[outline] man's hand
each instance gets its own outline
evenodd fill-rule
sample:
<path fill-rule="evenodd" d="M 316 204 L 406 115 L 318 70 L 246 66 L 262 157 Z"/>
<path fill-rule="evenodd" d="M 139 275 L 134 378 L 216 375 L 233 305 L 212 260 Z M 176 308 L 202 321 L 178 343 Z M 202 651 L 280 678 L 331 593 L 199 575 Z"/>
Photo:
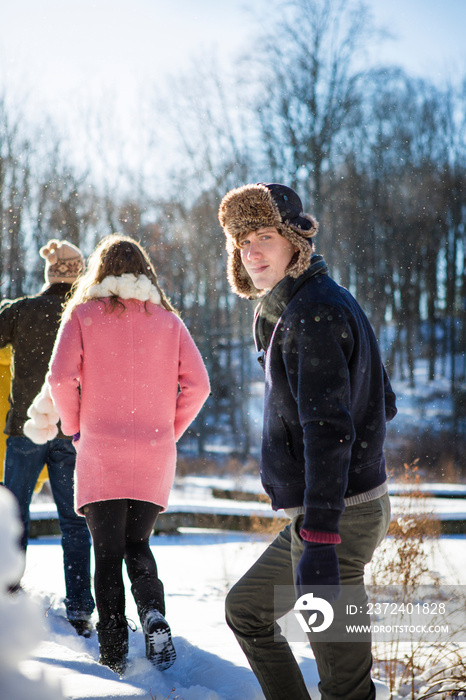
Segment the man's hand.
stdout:
<path fill-rule="evenodd" d="M 297 592 L 299 597 L 304 594 L 310 592 L 315 592 L 320 597 L 324 598 L 330 603 L 338 599 L 341 593 L 339 565 L 334 544 L 323 544 L 304 541 L 304 551 L 298 564 L 296 571 L 296 584 Z"/>

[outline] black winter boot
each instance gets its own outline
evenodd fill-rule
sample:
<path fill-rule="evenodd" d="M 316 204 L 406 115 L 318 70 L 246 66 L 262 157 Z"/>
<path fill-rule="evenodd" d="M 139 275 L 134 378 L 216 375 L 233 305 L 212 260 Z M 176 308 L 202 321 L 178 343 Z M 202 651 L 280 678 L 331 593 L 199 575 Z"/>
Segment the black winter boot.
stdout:
<path fill-rule="evenodd" d="M 146 652 L 146 656 L 157 669 L 162 671 L 167 669 L 172 666 L 176 659 L 176 652 L 172 641 L 170 628 L 167 622 L 161 613 L 155 609 L 149 609 L 141 615 L 141 622 L 145 638 Z"/>
<path fill-rule="evenodd" d="M 86 638 L 91 637 L 93 629 L 92 622 L 88 619 L 83 618 L 81 619 L 67 619 L 74 628 L 76 630 L 77 634 Z"/>
<path fill-rule="evenodd" d="M 108 667 L 117 674 L 122 675 L 126 668 L 128 649 L 128 628 L 126 622 L 122 625 L 116 626 L 114 620 L 110 625 L 103 628 L 98 622 L 96 627 L 98 638 L 100 654 L 99 663 Z"/>

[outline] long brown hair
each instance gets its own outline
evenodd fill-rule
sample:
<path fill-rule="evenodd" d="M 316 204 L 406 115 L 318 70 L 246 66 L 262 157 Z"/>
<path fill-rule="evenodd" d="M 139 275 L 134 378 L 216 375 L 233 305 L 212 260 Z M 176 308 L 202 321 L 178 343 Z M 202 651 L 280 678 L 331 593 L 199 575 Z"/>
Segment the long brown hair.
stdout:
<path fill-rule="evenodd" d="M 94 297 L 89 295 L 89 291 L 92 286 L 101 283 L 106 277 L 113 276 L 118 277 L 126 273 L 131 273 L 137 276 L 145 275 L 159 292 L 162 306 L 169 311 L 177 313 L 160 287 L 154 267 L 146 251 L 137 241 L 128 236 L 120 234 L 110 234 L 103 238 L 98 244 L 89 258 L 86 270 L 76 281 L 71 289 L 71 293 L 63 314 L 63 320 L 69 319 L 74 308 Z M 113 312 L 119 306 L 124 312 L 125 306 L 123 301 L 115 296 L 111 296 L 109 312 Z"/>

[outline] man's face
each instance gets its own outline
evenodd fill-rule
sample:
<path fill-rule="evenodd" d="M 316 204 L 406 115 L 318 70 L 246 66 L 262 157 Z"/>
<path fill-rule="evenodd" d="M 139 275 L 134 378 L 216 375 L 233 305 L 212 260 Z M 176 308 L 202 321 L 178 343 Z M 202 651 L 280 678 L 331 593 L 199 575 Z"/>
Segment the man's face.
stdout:
<path fill-rule="evenodd" d="M 281 235 L 275 227 L 264 227 L 247 233 L 240 241 L 241 260 L 256 288 L 270 290 L 285 277 L 285 271 L 297 248 L 289 241 Z"/>

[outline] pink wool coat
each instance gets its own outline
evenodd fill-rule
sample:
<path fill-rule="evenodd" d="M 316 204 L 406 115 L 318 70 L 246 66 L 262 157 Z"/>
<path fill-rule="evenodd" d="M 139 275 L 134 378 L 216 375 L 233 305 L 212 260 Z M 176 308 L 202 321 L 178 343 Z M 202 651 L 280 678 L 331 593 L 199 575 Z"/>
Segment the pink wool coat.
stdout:
<path fill-rule="evenodd" d="M 126 310 L 122 314 L 119 308 L 109 314 L 103 300 L 93 299 L 76 307 L 70 319 L 61 326 L 53 352 L 49 372 L 50 389 L 65 435 L 81 434 L 76 446 L 77 452 L 75 494 L 75 504 L 79 513 L 86 503 L 114 499 L 126 498 L 151 502 L 166 508 L 169 494 L 174 478 L 176 462 L 176 443 L 197 415 L 209 394 L 209 379 L 201 356 L 186 327 L 176 315 L 153 303 L 136 300 L 125 301 Z"/>

